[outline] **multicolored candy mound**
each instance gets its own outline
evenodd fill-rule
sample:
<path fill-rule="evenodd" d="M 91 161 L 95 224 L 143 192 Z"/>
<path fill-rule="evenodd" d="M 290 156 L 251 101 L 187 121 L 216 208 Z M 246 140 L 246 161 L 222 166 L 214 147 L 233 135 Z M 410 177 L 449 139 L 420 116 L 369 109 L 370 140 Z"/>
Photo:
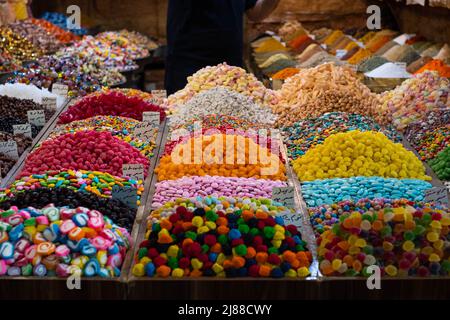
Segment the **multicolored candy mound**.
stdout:
<path fill-rule="evenodd" d="M 285 226 L 282 218 L 276 215 L 291 211 L 268 199 L 253 199 L 200 197 L 189 199 L 179 199 L 174 202 L 170 202 L 152 213 L 148 220 L 148 228 L 145 239 L 139 246 L 132 272 L 136 277 L 198 277 L 202 276 L 213 277 L 270 277 L 274 278 L 291 277 L 305 277 L 309 275 L 309 268 L 312 258 L 297 228 L 292 225 Z"/>
<path fill-rule="evenodd" d="M 368 276 L 372 274 L 368 268 L 375 265 L 380 268 L 382 276 L 396 277 L 401 276 L 450 276 L 450 253 L 446 244 L 449 236 L 450 216 L 449 209 L 424 203 L 409 201 L 404 199 L 396 200 L 377 199 L 373 200 L 364 199 L 357 202 L 344 202 L 312 209 L 311 213 L 314 227 L 320 234 L 317 240 L 320 271 L 326 276 Z M 327 220 L 325 228 L 318 227 L 321 218 L 316 216 L 318 212 Z"/>
<path fill-rule="evenodd" d="M 118 277 L 121 273 L 121 267 L 127 251 L 131 245 L 131 237 L 126 230 L 115 225 L 98 211 L 80 207 L 75 209 L 59 208 L 50 205 L 42 209 L 29 208 L 20 210 L 16 207 L 12 207 L 8 210 L 0 212 L 0 276 L 50 276 L 67 277 L 72 274 L 88 277 L 98 276 L 103 277 Z"/>

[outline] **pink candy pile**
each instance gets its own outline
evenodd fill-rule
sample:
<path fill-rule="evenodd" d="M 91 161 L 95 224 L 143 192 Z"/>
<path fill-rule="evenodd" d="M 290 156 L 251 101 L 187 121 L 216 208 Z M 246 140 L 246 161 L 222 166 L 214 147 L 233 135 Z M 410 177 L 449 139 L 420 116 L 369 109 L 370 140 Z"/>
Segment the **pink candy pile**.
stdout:
<path fill-rule="evenodd" d="M 42 143 L 40 147 L 29 155 L 26 161 L 24 168 L 19 177 L 42 173 L 47 171 L 56 170 L 60 171 L 69 169 L 78 170 L 87 170 L 107 172 L 113 175 L 122 176 L 122 164 L 142 164 L 144 167 L 144 173 L 146 176 L 149 165 L 149 160 L 140 153 L 139 150 L 113 136 L 109 132 L 81 131 L 76 133 L 62 135 L 54 139 L 48 140 Z"/>
<path fill-rule="evenodd" d="M 165 120 L 165 113 L 163 109 L 158 106 L 145 101 L 138 97 L 134 96 L 128 96 L 119 92 L 106 92 L 102 94 L 87 96 L 68 108 L 60 117 L 58 123 L 61 124 L 69 123 L 73 121 L 86 119 L 92 117 L 102 115 L 118 116 L 131 118 L 142 121 L 142 112 L 160 112 L 160 121 Z"/>
<path fill-rule="evenodd" d="M 186 198 L 211 195 L 216 196 L 259 198 L 271 198 L 273 187 L 286 187 L 287 183 L 282 181 L 266 180 L 262 179 L 246 178 L 223 177 L 217 176 L 193 176 L 191 177 L 184 177 L 177 180 L 167 180 L 156 183 L 156 191 L 153 200 L 152 206 L 155 208 L 161 207 L 164 203 L 180 198 Z"/>

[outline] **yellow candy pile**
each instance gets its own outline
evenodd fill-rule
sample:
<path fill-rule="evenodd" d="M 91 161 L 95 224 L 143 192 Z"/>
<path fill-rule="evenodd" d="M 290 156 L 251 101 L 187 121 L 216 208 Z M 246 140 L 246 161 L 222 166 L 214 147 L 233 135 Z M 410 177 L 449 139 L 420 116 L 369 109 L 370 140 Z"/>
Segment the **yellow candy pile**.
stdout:
<path fill-rule="evenodd" d="M 407 150 L 399 143 L 395 143 L 391 141 L 382 133 L 370 131 L 362 132 L 357 130 L 349 132 L 339 133 L 331 136 L 326 139 L 323 144 L 317 146 L 307 151 L 305 155 L 293 161 L 293 167 L 300 180 L 305 181 L 310 181 L 318 179 L 335 178 L 346 178 L 356 176 L 375 176 L 397 178 L 414 178 L 424 180 L 431 180 L 431 178 L 425 174 L 425 169 L 421 161 L 412 152 Z"/>

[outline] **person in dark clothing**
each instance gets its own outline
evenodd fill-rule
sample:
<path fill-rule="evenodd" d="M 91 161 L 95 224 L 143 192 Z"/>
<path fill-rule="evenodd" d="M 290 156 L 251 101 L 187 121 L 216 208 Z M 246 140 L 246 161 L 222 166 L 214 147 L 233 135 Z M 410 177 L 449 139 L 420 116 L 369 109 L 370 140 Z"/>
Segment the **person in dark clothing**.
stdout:
<path fill-rule="evenodd" d="M 224 62 L 234 66 L 243 66 L 243 19 L 245 12 L 252 21 L 260 21 L 269 15 L 278 5 L 279 0 L 169 0 L 167 24 L 167 36 L 166 77 L 166 91 L 171 94 L 183 88 L 187 82 L 187 77 L 204 67 L 210 65 L 215 65 Z"/>

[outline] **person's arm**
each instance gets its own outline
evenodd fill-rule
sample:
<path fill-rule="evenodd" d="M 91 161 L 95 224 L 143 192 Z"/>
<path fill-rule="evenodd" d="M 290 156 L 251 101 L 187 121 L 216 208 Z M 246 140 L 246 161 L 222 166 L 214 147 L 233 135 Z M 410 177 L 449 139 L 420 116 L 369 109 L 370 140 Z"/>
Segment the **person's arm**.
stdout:
<path fill-rule="evenodd" d="M 249 9 L 247 13 L 248 18 L 253 21 L 260 21 L 264 19 L 270 15 L 276 8 L 280 0 L 257 0 L 257 1 L 254 7 Z"/>

